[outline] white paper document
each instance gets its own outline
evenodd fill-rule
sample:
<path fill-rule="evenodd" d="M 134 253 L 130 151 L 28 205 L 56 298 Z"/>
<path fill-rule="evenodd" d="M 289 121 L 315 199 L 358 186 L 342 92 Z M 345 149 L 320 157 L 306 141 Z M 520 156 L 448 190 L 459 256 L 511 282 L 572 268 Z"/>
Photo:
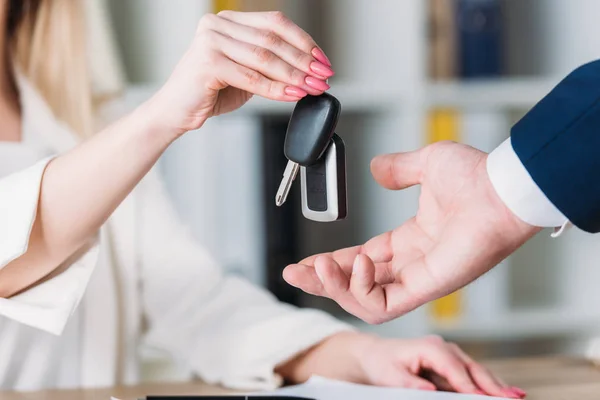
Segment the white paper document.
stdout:
<path fill-rule="evenodd" d="M 502 400 L 508 400 L 504 398 L 493 397 L 478 395 L 425 391 L 408 389 L 376 387 L 333 380 L 320 377 L 313 377 L 305 383 L 300 385 L 286 387 L 270 392 L 261 392 L 253 394 L 256 396 L 290 396 L 308 398 L 316 400 Z M 247 398 L 251 400 L 253 395 L 251 394 Z M 118 400 L 112 396 L 111 400 Z"/>
<path fill-rule="evenodd" d="M 320 377 L 313 377 L 304 384 L 287 387 L 268 393 L 265 395 L 283 395 L 305 397 L 317 400 L 426 400 L 486 400 L 499 399 L 501 398 L 487 396 L 441 392 L 424 391 L 408 389 L 375 387 L 332 380 Z"/>

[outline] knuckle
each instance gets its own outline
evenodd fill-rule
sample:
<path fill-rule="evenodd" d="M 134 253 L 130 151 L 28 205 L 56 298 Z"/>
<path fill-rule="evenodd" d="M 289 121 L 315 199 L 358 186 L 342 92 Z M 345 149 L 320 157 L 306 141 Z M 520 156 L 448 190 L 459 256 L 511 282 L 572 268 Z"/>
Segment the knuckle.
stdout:
<path fill-rule="evenodd" d="M 462 349 L 455 343 L 451 342 L 447 342 L 447 344 L 453 351 L 457 352 L 462 353 Z"/>
<path fill-rule="evenodd" d="M 363 320 L 369 324 L 372 325 L 380 325 L 386 322 L 387 322 L 387 318 L 385 316 L 375 315 L 367 315 Z"/>
<path fill-rule="evenodd" d="M 294 68 L 291 68 L 291 70 L 289 74 L 290 83 L 296 86 L 301 86 L 305 84 L 305 82 L 306 74 L 299 70 Z"/>
<path fill-rule="evenodd" d="M 244 74 L 244 78 L 250 86 L 255 86 L 261 83 L 262 78 L 258 72 L 251 70 L 245 70 L 243 74 Z"/>
<path fill-rule="evenodd" d="M 268 31 L 263 33 L 262 34 L 261 41 L 266 47 L 273 48 L 277 47 L 281 45 L 281 38 L 273 32 Z"/>
<path fill-rule="evenodd" d="M 233 12 L 230 10 L 223 10 L 219 12 L 218 11 L 217 16 L 225 18 L 231 17 L 231 16 Z"/>
<path fill-rule="evenodd" d="M 479 364 L 478 364 L 473 361 L 466 361 L 465 364 L 465 368 L 472 374 L 477 374 L 490 375 L 489 371 L 484 367 Z"/>
<path fill-rule="evenodd" d="M 221 59 L 221 54 L 217 51 L 211 50 L 213 51 L 208 51 L 205 56 L 205 60 L 209 65 L 213 65 L 213 66 L 219 63 Z"/>
<path fill-rule="evenodd" d="M 253 48 L 253 52 L 260 62 L 264 64 L 271 62 L 273 60 L 274 54 L 269 50 L 265 48 L 259 47 L 258 46 Z"/>
<path fill-rule="evenodd" d="M 200 31 L 195 41 L 194 46 L 198 49 L 205 53 L 208 59 L 209 59 L 214 55 L 218 54 L 217 50 L 218 46 L 218 40 L 219 38 L 217 33 L 209 29 Z"/>
<path fill-rule="evenodd" d="M 449 140 L 442 140 L 444 141 L 439 141 L 431 144 L 427 146 L 427 150 L 431 153 L 436 153 L 444 150 L 449 146 L 450 146 L 457 143 L 456 142 Z"/>
<path fill-rule="evenodd" d="M 445 343 L 444 339 L 441 336 L 437 335 L 429 335 L 424 338 L 424 339 L 426 342 L 434 345 L 440 345 Z"/>
<path fill-rule="evenodd" d="M 313 58 L 307 54 L 303 52 L 299 51 L 296 56 L 295 58 L 295 62 L 299 65 L 306 69 L 310 69 L 310 65 L 313 61 Z"/>
<path fill-rule="evenodd" d="M 211 13 L 207 13 L 201 17 L 198 26 L 198 30 L 209 29 L 207 28 L 213 27 L 216 23 L 218 19 L 217 15 Z"/>
<path fill-rule="evenodd" d="M 268 89 L 270 94 L 274 96 L 280 95 L 281 93 L 279 86 L 276 82 L 270 80 Z"/>
<path fill-rule="evenodd" d="M 199 36 L 202 43 L 206 45 L 210 45 L 214 44 L 217 39 L 218 34 L 214 31 L 210 29 L 206 29 L 201 32 Z"/>
<path fill-rule="evenodd" d="M 272 11 L 274 12 L 269 12 L 269 16 L 270 20 L 277 24 L 282 25 L 286 25 L 289 23 L 289 19 L 287 17 L 283 12 L 279 11 Z"/>

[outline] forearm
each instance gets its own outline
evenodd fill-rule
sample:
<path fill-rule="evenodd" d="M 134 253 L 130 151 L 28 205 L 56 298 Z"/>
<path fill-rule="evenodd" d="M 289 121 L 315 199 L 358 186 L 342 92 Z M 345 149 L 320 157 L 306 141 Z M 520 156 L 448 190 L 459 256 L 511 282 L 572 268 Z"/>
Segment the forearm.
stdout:
<path fill-rule="evenodd" d="M 19 253 L 25 246 L 20 245 L 9 257 L 21 256 L 0 270 L 0 297 L 7 297 L 39 281 L 91 238 L 119 204 L 153 165 L 172 140 L 185 132 L 199 129 L 209 117 L 235 110 L 243 105 L 255 94 L 277 101 L 295 102 L 309 94 L 319 95 L 329 88 L 326 79 L 334 74 L 326 57 L 309 35 L 280 13 L 240 13 L 228 11 L 218 15 L 206 14 L 200 22 L 192 43 L 161 90 L 144 107 L 72 151 L 52 161 L 47 167 L 42 180 L 37 217 L 30 236 L 26 254 Z M 250 41 L 241 41 L 234 37 L 244 37 Z M 295 60 L 290 65 L 284 60 Z"/>
<path fill-rule="evenodd" d="M 372 337 L 364 334 L 352 332 L 344 332 L 332 336 L 278 367 L 276 371 L 287 381 L 293 383 L 305 382 L 313 375 L 359 383 L 364 383 L 364 374 L 358 361 L 365 350 L 373 341 Z"/>
<path fill-rule="evenodd" d="M 36 219 L 30 237 L 27 252 L 0 270 L 0 297 L 9 297 L 40 280 L 54 270 L 72 254 L 91 240 L 105 221 L 155 163 L 172 140 L 167 132 L 160 132 L 150 120 L 150 111 L 145 104 L 133 113 L 114 124 L 87 141 L 49 163 L 42 178 Z"/>

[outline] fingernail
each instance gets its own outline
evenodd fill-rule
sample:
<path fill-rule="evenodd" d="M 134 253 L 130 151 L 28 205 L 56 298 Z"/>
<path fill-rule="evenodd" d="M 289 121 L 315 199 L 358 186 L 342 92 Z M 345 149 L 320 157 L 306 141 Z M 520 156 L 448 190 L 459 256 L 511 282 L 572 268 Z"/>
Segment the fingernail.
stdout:
<path fill-rule="evenodd" d="M 305 81 L 307 85 L 313 88 L 321 91 L 325 91 L 331 88 L 330 87 L 326 82 L 310 76 L 305 78 Z"/>
<path fill-rule="evenodd" d="M 324 280 L 319 268 L 315 265 L 315 272 L 317 276 L 321 283 L 323 283 Z"/>
<path fill-rule="evenodd" d="M 355 258 L 354 263 L 353 261 L 352 275 L 354 275 L 356 274 L 359 267 L 360 260 L 359 262 L 360 255 L 357 255 Z"/>
<path fill-rule="evenodd" d="M 517 387 L 510 387 L 511 390 L 520 397 L 524 397 L 526 396 L 526 392 L 523 390 Z"/>
<path fill-rule="evenodd" d="M 284 91 L 287 95 L 301 98 L 307 96 L 308 94 L 306 91 L 300 88 L 291 86 L 287 86 Z"/>
<path fill-rule="evenodd" d="M 503 391 L 508 397 L 515 398 L 522 398 L 524 395 L 524 391 L 522 394 L 520 390 L 519 391 L 515 390 L 517 388 L 509 387 L 509 388 L 503 389 Z"/>
<path fill-rule="evenodd" d="M 316 272 L 317 276 L 318 277 L 320 282 L 323 284 L 324 282 L 324 280 L 321 274 L 317 268 Z"/>
<path fill-rule="evenodd" d="M 310 69 L 314 72 L 319 75 L 327 78 L 331 77 L 335 74 L 333 70 L 320 62 L 315 61 L 310 64 Z"/>
<path fill-rule="evenodd" d="M 323 51 L 317 47 L 316 47 L 312 50 L 312 54 L 317 60 L 330 67 L 332 65 L 330 61 Z"/>

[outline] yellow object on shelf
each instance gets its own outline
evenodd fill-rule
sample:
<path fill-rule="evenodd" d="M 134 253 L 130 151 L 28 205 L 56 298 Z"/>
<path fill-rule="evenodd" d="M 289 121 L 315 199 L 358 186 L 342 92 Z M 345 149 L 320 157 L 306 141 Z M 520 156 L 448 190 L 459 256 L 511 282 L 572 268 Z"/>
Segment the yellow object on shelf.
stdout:
<path fill-rule="evenodd" d="M 427 145 L 438 141 L 449 140 L 460 142 L 460 128 L 459 113 L 451 109 L 436 109 L 431 111 L 428 120 Z M 461 291 L 458 291 L 434 301 L 430 305 L 430 316 L 437 322 L 445 322 L 455 320 L 461 316 L 463 309 L 463 297 Z"/>
<path fill-rule="evenodd" d="M 213 0 L 213 9 L 214 13 L 217 13 L 224 10 L 232 10 L 237 11 L 241 10 L 241 1 L 239 0 Z"/>
<path fill-rule="evenodd" d="M 450 322 L 458 319 L 462 315 L 463 305 L 462 293 L 460 290 L 453 293 L 432 302 L 430 306 L 430 316 L 437 322 Z"/>
<path fill-rule="evenodd" d="M 427 144 L 445 140 L 460 141 L 459 116 L 457 111 L 450 109 L 435 109 L 430 112 L 428 123 L 428 129 Z"/>

